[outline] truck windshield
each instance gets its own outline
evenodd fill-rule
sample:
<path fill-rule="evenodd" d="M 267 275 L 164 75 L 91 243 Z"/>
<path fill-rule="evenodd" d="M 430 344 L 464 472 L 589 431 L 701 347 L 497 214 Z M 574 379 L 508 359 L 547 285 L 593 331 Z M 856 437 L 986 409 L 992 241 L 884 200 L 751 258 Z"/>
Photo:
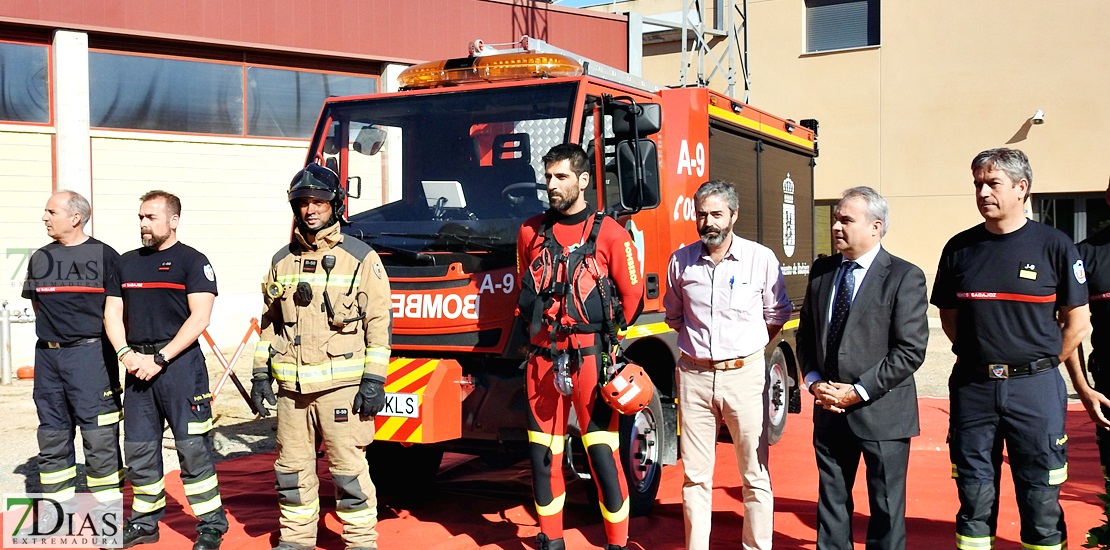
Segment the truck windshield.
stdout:
<path fill-rule="evenodd" d="M 345 160 L 349 187 L 358 198 L 349 199 L 350 224 L 344 231 L 364 239 L 379 251 L 388 264 L 427 263 L 430 254 L 449 253 L 510 255 L 510 260 L 520 222 L 548 208 L 541 158 L 553 145 L 566 142 L 578 84 L 565 82 L 478 90 L 446 90 L 428 93 L 333 103 L 325 114 L 332 121 L 320 152 L 326 164 L 336 168 Z"/>

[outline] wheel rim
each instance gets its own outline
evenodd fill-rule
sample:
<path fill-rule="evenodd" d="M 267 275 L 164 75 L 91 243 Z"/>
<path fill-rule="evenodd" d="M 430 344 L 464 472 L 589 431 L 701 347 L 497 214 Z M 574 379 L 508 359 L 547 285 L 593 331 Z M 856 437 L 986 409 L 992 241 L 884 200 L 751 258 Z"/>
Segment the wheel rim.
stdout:
<path fill-rule="evenodd" d="M 658 458 L 659 450 L 656 419 L 650 408 L 645 408 L 635 415 L 629 437 L 628 451 L 624 459 L 628 467 L 630 490 L 639 493 L 646 491 L 650 487 L 659 467 Z"/>
<path fill-rule="evenodd" d="M 787 411 L 785 400 L 785 396 L 786 378 L 783 366 L 777 361 L 773 361 L 769 368 L 768 409 L 770 421 L 772 425 L 779 425 L 784 421 Z"/>

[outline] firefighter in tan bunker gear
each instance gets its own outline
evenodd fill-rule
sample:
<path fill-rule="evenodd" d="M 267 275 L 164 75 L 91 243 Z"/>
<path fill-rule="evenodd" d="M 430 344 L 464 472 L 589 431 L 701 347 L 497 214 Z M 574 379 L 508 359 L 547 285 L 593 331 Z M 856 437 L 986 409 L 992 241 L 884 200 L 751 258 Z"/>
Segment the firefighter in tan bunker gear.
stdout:
<path fill-rule="evenodd" d="M 377 549 L 376 491 L 370 478 L 365 453 L 374 436 L 374 417 L 385 404 L 384 384 L 390 354 L 391 308 L 389 283 L 379 256 L 365 243 L 342 235 L 339 222 L 344 209 L 344 191 L 335 172 L 311 163 L 294 177 L 288 193 L 296 221 L 293 241 L 275 254 L 263 286 L 265 308 L 262 318 L 262 335 L 255 352 L 252 397 L 264 417 L 269 415 L 262 401 L 277 405 L 277 458 L 275 465 L 280 514 L 280 550 L 314 549 L 320 512 L 316 469 L 317 433 L 324 442 L 335 487 L 337 515 L 343 526 L 342 538 L 348 549 Z M 276 400 L 272 388 L 273 378 L 279 383 Z"/>

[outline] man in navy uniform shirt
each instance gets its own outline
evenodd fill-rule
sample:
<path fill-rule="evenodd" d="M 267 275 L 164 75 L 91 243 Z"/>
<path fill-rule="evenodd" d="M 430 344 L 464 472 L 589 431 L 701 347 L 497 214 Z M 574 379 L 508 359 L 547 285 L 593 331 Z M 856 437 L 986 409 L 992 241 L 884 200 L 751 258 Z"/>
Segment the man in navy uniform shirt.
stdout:
<path fill-rule="evenodd" d="M 86 234 L 83 229 L 92 215 L 88 200 L 76 192 L 63 190 L 52 194 L 45 207 L 42 220 L 53 242 L 37 250 L 30 259 L 22 296 L 31 300 L 36 314 L 36 334 L 34 398 L 39 419 L 37 434 L 40 451 L 38 458 L 39 475 L 43 494 L 63 503 L 75 496 L 77 477 L 74 442 L 75 428 L 80 426 L 85 458 L 87 487 L 100 503 L 121 500 L 122 466 L 118 439 L 121 414 L 118 365 L 103 339 L 106 296 L 119 297 L 119 255 L 113 248 Z"/>
<path fill-rule="evenodd" d="M 956 518 L 956 536 L 958 549 L 979 550 L 992 547 L 997 523 L 999 478 L 1003 442 L 1007 450 L 1018 502 L 1022 547 L 1043 550 L 1061 550 L 1067 547 L 1065 521 L 1059 501 L 1060 486 L 1067 479 L 1066 388 L 1057 368 L 1062 359 L 1071 355 L 1090 330 L 1085 269 L 1075 245 L 1064 233 L 1026 218 L 1023 208 L 1031 187 L 1032 174 L 1027 157 L 1020 150 L 1002 149 L 985 150 L 974 158 L 971 165 L 977 204 L 984 223 L 955 235 L 944 247 L 930 301 L 939 308 L 943 330 L 952 342 L 957 361 L 949 382 L 951 403 L 950 454 L 961 506 Z"/>
<path fill-rule="evenodd" d="M 151 191 L 142 196 L 139 218 L 143 247 L 127 253 L 121 259 L 121 298 L 109 298 L 105 326 L 118 356 L 126 368 L 124 449 L 133 491 L 132 514 L 123 530 L 124 548 L 159 540 L 158 522 L 164 514 L 165 498 L 161 444 L 164 425 L 168 422 L 173 434 L 181 466 L 181 477 L 190 507 L 199 520 L 194 550 L 218 549 L 228 525 L 222 505 L 208 434 L 212 427 L 211 398 L 205 361 L 197 339 L 208 326 L 217 288 L 213 267 L 202 253 L 178 241 L 176 235 L 181 209 L 179 197 L 163 191 Z"/>

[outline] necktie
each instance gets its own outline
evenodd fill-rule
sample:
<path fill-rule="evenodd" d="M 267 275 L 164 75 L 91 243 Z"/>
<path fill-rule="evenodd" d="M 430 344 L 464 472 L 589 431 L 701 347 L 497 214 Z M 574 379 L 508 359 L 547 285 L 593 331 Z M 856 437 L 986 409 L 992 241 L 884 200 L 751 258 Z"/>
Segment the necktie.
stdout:
<path fill-rule="evenodd" d="M 850 310 L 855 283 L 854 270 L 860 267 L 855 261 L 847 261 L 842 264 L 835 298 L 827 333 L 825 360 L 825 377 L 831 381 L 839 381 L 838 353 L 846 320 Z"/>

